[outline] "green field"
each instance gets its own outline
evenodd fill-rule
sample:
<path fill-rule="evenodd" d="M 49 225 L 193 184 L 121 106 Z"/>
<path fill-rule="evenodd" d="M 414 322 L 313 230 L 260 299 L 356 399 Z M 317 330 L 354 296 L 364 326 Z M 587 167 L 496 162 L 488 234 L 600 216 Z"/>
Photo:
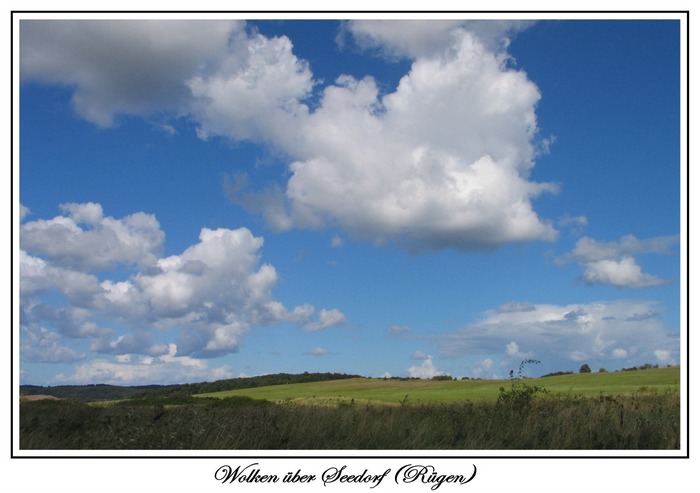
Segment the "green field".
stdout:
<path fill-rule="evenodd" d="M 223 398 L 235 396 L 266 400 L 279 403 L 287 401 L 315 403 L 353 401 L 357 403 L 377 402 L 398 404 L 402 402 L 417 403 L 434 403 L 494 401 L 498 398 L 500 387 L 510 387 L 511 380 L 413 380 L 361 378 L 342 380 L 269 386 L 201 394 L 196 396 Z M 629 371 L 561 375 L 522 380 L 525 384 L 545 387 L 551 396 L 584 396 L 617 395 L 672 390 L 678 390 L 680 385 L 680 370 L 678 366 Z"/>

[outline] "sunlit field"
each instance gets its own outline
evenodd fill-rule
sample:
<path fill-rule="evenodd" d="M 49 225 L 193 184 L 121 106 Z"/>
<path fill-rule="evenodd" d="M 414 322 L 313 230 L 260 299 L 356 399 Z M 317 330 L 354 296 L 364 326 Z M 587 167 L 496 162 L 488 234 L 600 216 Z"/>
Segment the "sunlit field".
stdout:
<path fill-rule="evenodd" d="M 403 402 L 420 403 L 472 402 L 494 401 L 499 397 L 499 388 L 510 385 L 510 380 L 477 380 L 473 379 L 455 380 L 383 379 L 356 378 L 345 380 L 279 385 L 201 394 L 197 396 L 222 398 L 240 396 L 279 402 L 294 400 L 308 402 L 334 400 L 365 402 L 399 403 Z M 586 396 L 625 394 L 678 389 L 680 380 L 678 367 L 646 369 L 645 370 L 561 375 L 524 380 L 544 387 L 553 395 L 565 396 L 569 395 Z"/>

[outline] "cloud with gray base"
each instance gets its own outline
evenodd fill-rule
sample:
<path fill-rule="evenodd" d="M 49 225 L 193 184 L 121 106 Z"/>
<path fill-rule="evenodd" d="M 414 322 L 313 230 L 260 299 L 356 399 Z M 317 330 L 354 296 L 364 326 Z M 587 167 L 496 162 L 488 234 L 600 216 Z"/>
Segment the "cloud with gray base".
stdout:
<path fill-rule="evenodd" d="M 578 362 L 585 361 L 607 367 L 617 367 L 648 363 L 660 363 L 667 364 L 679 361 L 679 338 L 669 334 L 669 329 L 664 325 L 657 306 L 653 302 L 641 300 L 618 300 L 564 305 L 521 303 L 513 302 L 485 313 L 482 320 L 465 326 L 458 330 L 436 336 L 434 342 L 441 357 L 450 358 L 482 359 L 487 358 L 505 368 L 516 368 L 523 359 L 533 358 L 543 362 L 542 368 L 549 368 L 553 371 L 565 369 Z"/>
<path fill-rule="evenodd" d="M 51 84 L 60 84 L 73 89 L 71 101 L 76 113 L 87 120 L 102 127 L 109 127 L 116 124 L 118 115 L 151 116 L 166 112 L 176 115 L 184 115 L 192 98 L 186 82 L 196 75 L 213 70 L 228 51 L 228 39 L 240 34 L 245 25 L 240 21 L 182 20 L 57 20 L 21 20 L 20 25 L 20 75 L 22 79 Z"/>
<path fill-rule="evenodd" d="M 116 385 L 126 385 L 204 381 L 212 381 L 233 378 L 234 374 L 228 365 L 210 368 L 206 360 L 176 355 L 177 350 L 174 344 L 170 344 L 167 354 L 156 356 L 146 356 L 127 354 L 108 359 L 100 357 L 91 359 L 75 367 L 71 375 L 59 374 L 55 380 L 55 384 L 88 384 L 96 381 Z"/>
<path fill-rule="evenodd" d="M 534 21 L 520 20 L 489 20 L 485 21 L 451 20 L 406 20 L 399 22 L 388 20 L 357 19 L 348 21 L 342 27 L 340 40 L 344 40 L 343 35 L 349 35 L 361 49 L 374 51 L 381 56 L 391 59 L 407 58 L 412 60 L 440 53 L 450 48 L 453 37 L 461 30 L 469 31 L 479 38 L 480 42 L 491 51 L 496 52 L 506 49 L 512 36 L 532 25 Z"/>
<path fill-rule="evenodd" d="M 574 262 L 580 265 L 583 270 L 582 280 L 589 285 L 598 284 L 609 285 L 621 288 L 641 288 L 666 284 L 670 281 L 643 272 L 634 255 L 643 254 L 669 254 L 673 252 L 672 248 L 678 241 L 678 236 L 663 236 L 642 240 L 632 235 L 628 235 L 615 242 L 600 242 L 587 237 L 579 238 L 573 251 L 557 260 L 559 264 Z"/>

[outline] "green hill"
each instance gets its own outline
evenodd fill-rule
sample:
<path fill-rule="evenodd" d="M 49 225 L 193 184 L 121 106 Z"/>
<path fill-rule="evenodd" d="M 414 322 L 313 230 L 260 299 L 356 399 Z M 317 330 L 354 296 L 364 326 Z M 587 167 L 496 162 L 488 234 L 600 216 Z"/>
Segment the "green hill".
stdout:
<path fill-rule="evenodd" d="M 278 402 L 293 401 L 315 403 L 341 401 L 398 403 L 405 402 L 433 402 L 488 401 L 497 400 L 501 386 L 507 388 L 512 384 L 511 380 L 488 380 L 482 379 L 442 380 L 357 378 L 343 380 L 277 385 L 196 394 L 197 397 L 210 397 L 223 398 L 239 396 Z M 673 367 L 614 372 L 559 375 L 521 380 L 523 384 L 543 387 L 552 395 L 579 395 L 583 396 L 631 394 L 637 392 L 656 392 L 668 390 L 678 390 L 680 386 L 680 367 Z"/>

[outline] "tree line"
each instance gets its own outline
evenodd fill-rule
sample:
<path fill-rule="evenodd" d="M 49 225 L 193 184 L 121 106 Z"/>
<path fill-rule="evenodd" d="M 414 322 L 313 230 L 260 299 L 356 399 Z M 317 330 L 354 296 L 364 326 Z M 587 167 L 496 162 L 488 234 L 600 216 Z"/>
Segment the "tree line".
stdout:
<path fill-rule="evenodd" d="M 197 394 L 275 385 L 316 382 L 361 377 L 360 375 L 353 375 L 341 373 L 315 373 L 306 372 L 299 374 L 281 373 L 257 376 L 218 380 L 213 382 L 207 382 L 165 385 L 121 386 L 102 384 L 51 386 L 20 385 L 20 396 L 39 395 L 49 395 L 60 398 L 82 401 L 103 400 L 138 399 L 150 397 L 162 397 L 185 396 Z"/>

